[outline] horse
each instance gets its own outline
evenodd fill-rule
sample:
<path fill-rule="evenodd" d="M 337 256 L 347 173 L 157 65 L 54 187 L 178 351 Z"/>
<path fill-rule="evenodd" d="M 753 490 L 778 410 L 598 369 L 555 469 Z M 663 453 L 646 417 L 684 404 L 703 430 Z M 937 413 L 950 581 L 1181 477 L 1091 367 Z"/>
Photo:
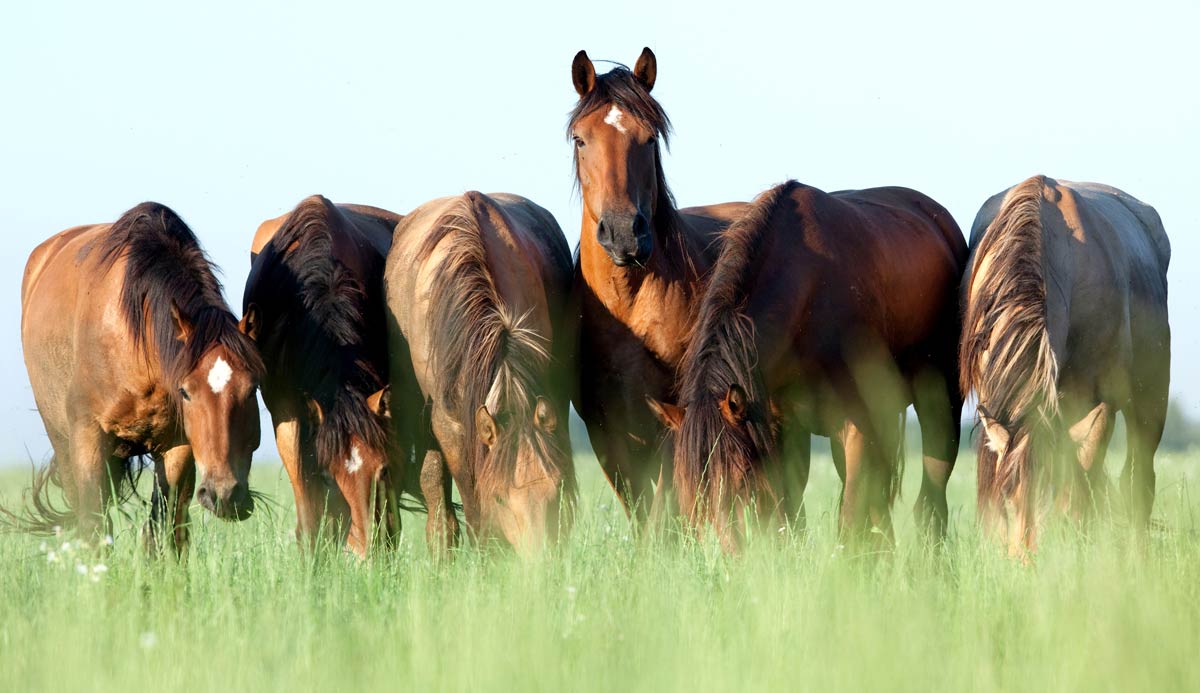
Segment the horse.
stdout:
<path fill-rule="evenodd" d="M 412 372 L 428 409 L 422 417 L 393 417 L 393 421 L 422 427 L 407 437 L 428 441 L 419 479 L 431 518 L 427 531 L 431 543 L 449 547 L 456 541 L 457 525 L 450 507 L 450 481 L 457 485 L 467 526 L 482 540 L 501 537 L 523 554 L 534 553 L 568 527 L 576 488 L 566 418 L 576 336 L 572 306 L 572 263 L 564 236 L 551 214 L 527 199 L 507 194 L 471 193 L 429 201 L 414 210 L 397 225 L 384 276 L 394 387 Z"/>
<path fill-rule="evenodd" d="M 802 494 L 808 475 L 807 458 L 792 462 L 790 471 L 777 460 L 786 440 L 830 436 L 835 464 L 844 484 L 838 522 L 843 538 L 859 542 L 870 535 L 881 548 L 893 544 L 890 510 L 899 482 L 904 412 L 913 403 L 921 426 L 924 469 L 915 515 L 934 540 L 944 535 L 947 514 L 945 486 L 956 459 L 961 405 L 957 375 L 958 289 L 967 254 L 965 240 L 950 214 L 933 200 L 913 190 L 894 187 L 827 193 L 791 180 L 760 195 L 724 235 L 722 249 L 701 302 L 697 324 L 682 362 L 679 404 L 651 403 L 663 421 L 674 431 L 674 471 L 681 512 L 697 530 L 710 523 L 726 551 L 739 551 L 751 518 L 779 522 L 779 515 L 803 517 L 802 497 L 781 486 L 789 473 Z"/>
<path fill-rule="evenodd" d="M 391 478 L 388 419 L 391 396 L 386 380 L 389 374 L 382 281 L 384 264 L 399 215 L 372 207 L 335 204 L 321 196 L 310 196 L 285 215 L 263 223 L 254 239 L 252 267 L 244 290 L 243 314 L 268 370 L 262 382 L 263 399 L 271 415 L 278 451 L 290 478 L 296 501 L 298 541 L 312 545 L 321 533 L 323 515 L 343 534 L 347 548 L 360 556 L 366 556 L 378 525 L 390 539 L 397 530 L 387 512 L 390 494 L 397 486 Z"/>
<path fill-rule="evenodd" d="M 200 469 L 199 504 L 223 519 L 245 519 L 255 508 L 248 482 L 251 457 L 260 440 L 256 390 L 265 369 L 256 349 L 225 303 L 212 266 L 191 230 L 172 209 L 149 201 L 127 211 L 114 223 L 74 227 L 51 237 L 33 251 L 26 266 L 22 288 L 22 345 L 35 399 L 54 452 L 49 465 L 35 475 L 30 507 L 7 518 L 28 531 L 50 532 L 54 526 L 74 526 L 89 540 L 112 530 L 107 511 L 122 480 L 130 480 L 143 455 L 153 458 L 155 479 L 146 543 L 157 548 L 165 530 L 180 553 L 188 543 L 188 508 Z M 47 496 L 51 482 L 62 487 L 68 508 L 56 509 Z"/>
<path fill-rule="evenodd" d="M 1005 534 L 1010 555 L 1027 558 L 1037 548 L 1037 487 L 1057 487 L 1061 508 L 1078 517 L 1096 510 L 1110 488 L 1102 467 L 1117 411 L 1124 413 L 1128 434 L 1127 459 L 1119 482 L 1135 529 L 1147 528 L 1155 494 L 1154 455 L 1162 435 L 1169 393 L 1170 349 L 1166 275 L 1172 251 L 1157 211 L 1120 190 L 1102 184 L 1059 181 L 1039 174 L 989 199 L 980 210 L 972 227 L 970 268 L 963 284 L 964 321 L 960 353 L 962 392 L 976 391 L 982 435 L 978 439 L 978 511 L 983 524 L 994 537 Z"/>
<path fill-rule="evenodd" d="M 584 207 L 576 270 L 581 306 L 580 341 L 580 371 L 575 403 L 602 468 L 628 514 L 644 521 L 666 510 L 666 491 L 671 479 L 669 455 L 659 449 L 665 430 L 646 411 L 646 399 L 673 400 L 677 397 L 677 371 L 696 316 L 705 277 L 719 249 L 719 234 L 746 206 L 741 202 L 677 209 L 663 170 L 661 146 L 669 144 L 671 122 L 660 104 L 651 95 L 657 76 L 656 56 L 645 47 L 632 71 L 620 65 L 599 77 L 585 51 L 578 52 L 572 64 L 572 80 L 579 98 L 570 116 L 567 130 L 574 147 L 574 171 Z"/>

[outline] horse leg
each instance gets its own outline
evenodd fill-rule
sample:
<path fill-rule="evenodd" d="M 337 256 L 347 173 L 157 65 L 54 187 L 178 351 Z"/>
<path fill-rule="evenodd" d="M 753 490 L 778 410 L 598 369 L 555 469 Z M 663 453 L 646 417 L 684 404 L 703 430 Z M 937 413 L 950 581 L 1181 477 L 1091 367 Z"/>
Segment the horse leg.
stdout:
<path fill-rule="evenodd" d="M 107 534 L 111 534 L 111 520 L 107 514 L 115 485 L 119 483 L 122 460 L 111 456 L 112 446 L 106 435 L 96 426 L 88 424 L 77 428 L 71 437 L 72 484 L 74 490 L 72 502 L 80 537 L 88 541 L 98 540 Z"/>
<path fill-rule="evenodd" d="M 283 465 L 288 474 L 294 495 L 297 518 L 297 526 L 295 532 L 298 543 L 304 548 L 312 548 L 318 534 L 318 519 L 313 511 L 313 505 L 309 497 L 307 488 L 308 484 L 303 467 L 300 439 L 300 420 L 289 416 L 273 417 L 276 445 Z"/>
<path fill-rule="evenodd" d="M 916 524 L 930 542 L 937 543 L 945 539 L 948 519 L 948 509 L 946 497 L 946 486 L 958 454 L 962 400 L 957 390 L 957 380 L 935 370 L 929 369 L 919 373 L 914 383 L 914 406 L 921 431 L 922 445 L 922 480 L 914 511 Z"/>
<path fill-rule="evenodd" d="M 603 445 L 604 456 L 597 450 L 601 465 L 614 491 L 623 505 L 628 516 L 645 525 L 650 516 L 651 507 L 655 500 L 647 472 L 652 456 L 641 454 L 634 442 L 628 439 L 627 433 L 615 432 L 606 433 Z"/>
<path fill-rule="evenodd" d="M 147 549 L 155 554 L 162 548 L 159 544 L 159 537 L 169 531 L 177 557 L 186 555 L 189 538 L 189 507 L 195 487 L 195 470 L 194 459 L 189 445 L 179 445 L 168 450 L 163 455 L 155 456 L 155 485 L 152 497 L 151 520 L 147 527 Z"/>
<path fill-rule="evenodd" d="M 1087 500 L 1082 504 L 1072 500 L 1073 513 L 1079 515 L 1095 515 L 1108 504 L 1111 487 L 1104 469 L 1104 462 L 1113 431 L 1115 420 L 1115 410 L 1107 404 L 1101 403 L 1098 407 L 1100 411 L 1094 425 L 1089 429 L 1070 436 L 1075 447 L 1075 453 L 1079 478 L 1082 482 L 1082 491 L 1086 492 Z"/>
<path fill-rule="evenodd" d="M 447 470 L 445 462 L 440 452 L 431 449 L 426 452 L 420 474 L 420 487 L 426 500 L 428 515 L 426 529 L 427 546 L 435 558 L 444 558 L 456 544 L 458 533 L 458 522 L 452 506 L 452 491 L 451 476 Z"/>
<path fill-rule="evenodd" d="M 803 532 L 806 528 L 806 511 L 804 501 L 804 495 L 809 478 L 811 461 L 811 431 L 794 420 L 789 420 L 783 428 L 780 449 L 783 453 L 779 473 L 780 509 L 784 516 L 785 526 L 793 526 Z"/>
<path fill-rule="evenodd" d="M 874 544 L 890 546 L 893 540 L 893 533 L 889 509 L 891 479 L 886 466 L 891 462 L 886 458 L 895 451 L 889 452 L 877 437 L 852 420 L 847 420 L 842 428 L 841 443 L 845 453 L 845 481 L 842 504 L 839 516 L 840 531 L 845 539 L 862 540 L 868 533 L 879 535 Z"/>
<path fill-rule="evenodd" d="M 1136 401 L 1125 411 L 1128 436 L 1126 463 L 1121 476 L 1121 489 L 1131 524 L 1139 534 L 1143 534 L 1149 527 L 1155 494 L 1156 476 L 1153 457 L 1161 440 L 1166 414 L 1166 397 L 1159 399 L 1145 398 L 1141 401 Z"/>

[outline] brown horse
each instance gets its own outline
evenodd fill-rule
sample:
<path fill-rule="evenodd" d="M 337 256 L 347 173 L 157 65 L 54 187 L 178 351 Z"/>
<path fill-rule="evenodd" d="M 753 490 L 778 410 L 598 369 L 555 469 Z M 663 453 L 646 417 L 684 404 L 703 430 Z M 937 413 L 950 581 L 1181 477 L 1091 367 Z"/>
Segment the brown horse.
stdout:
<path fill-rule="evenodd" d="M 421 482 L 430 513 L 430 538 L 445 545 L 453 542 L 457 526 L 450 511 L 450 475 L 458 486 L 467 523 L 479 536 L 501 535 L 522 553 L 533 552 L 570 520 L 558 513 L 572 504 L 576 485 L 566 421 L 576 327 L 568 309 L 571 293 L 571 256 L 559 226 L 547 211 L 518 195 L 470 193 L 431 201 L 412 211 L 397 227 L 385 274 L 394 386 L 406 378 L 410 363 L 423 396 L 431 401 L 428 419 L 418 423 L 427 430 L 408 432 L 405 440 L 424 434 L 428 442 Z M 418 417 L 393 417 L 393 424 L 411 425 Z"/>
<path fill-rule="evenodd" d="M 965 312 L 961 351 L 962 391 L 976 390 L 983 433 L 979 439 L 979 513 L 985 525 L 996 534 L 1004 522 L 1010 554 L 1025 556 L 1036 547 L 1037 486 L 1056 485 L 1062 506 L 1077 516 L 1092 509 L 1109 488 L 1102 468 L 1116 412 L 1123 411 L 1128 431 L 1128 453 L 1120 482 L 1135 528 L 1147 527 L 1155 494 L 1154 454 L 1160 440 L 1166 414 L 1170 373 L 1170 330 L 1168 320 L 1166 275 L 1170 259 L 1170 244 L 1156 210 L 1117 189 L 1093 183 L 1074 183 L 1036 176 L 988 200 L 977 215 L 972 231 L 970 272 L 963 284 Z"/>
<path fill-rule="evenodd" d="M 916 510 L 918 520 L 940 538 L 946 523 L 945 484 L 956 458 L 961 400 L 958 394 L 956 347 L 958 339 L 957 291 L 967 252 L 961 232 L 948 212 L 930 198 L 902 187 L 828 193 L 792 181 L 764 193 L 726 233 L 681 370 L 681 407 L 658 404 L 655 410 L 676 430 L 675 480 L 683 513 L 695 524 L 712 523 L 727 550 L 737 550 L 750 512 L 776 520 L 780 502 L 786 514 L 801 512 L 800 499 L 779 485 L 786 472 L 775 458 L 785 438 L 829 435 L 844 489 L 838 524 L 853 537 L 870 528 L 891 543 L 890 505 L 898 485 L 900 435 L 906 406 L 914 403 L 923 433 L 924 475 Z M 808 475 L 807 464 L 793 471 L 801 492 Z"/>
<path fill-rule="evenodd" d="M 696 315 L 704 278 L 717 253 L 719 234 L 746 205 L 733 203 L 677 210 L 663 171 L 660 144 L 668 141 L 671 121 L 651 94 L 657 71 L 655 55 L 646 47 L 632 71 L 620 66 L 598 77 L 585 51 L 576 54 L 571 73 L 579 99 L 570 117 L 568 132 L 574 144 L 574 165 L 584 204 L 577 271 L 581 286 L 580 371 L 576 404 L 603 470 L 628 511 L 645 519 L 651 510 L 651 494 L 659 504 L 663 494 L 652 491 L 656 480 L 660 492 L 670 480 L 669 457 L 658 454 L 663 431 L 654 418 L 646 416 L 645 398 L 674 401 L 677 393 L 676 374 Z"/>
<path fill-rule="evenodd" d="M 225 303 L 212 268 L 193 233 L 170 208 L 146 202 L 128 211 L 116 223 L 72 228 L 54 236 L 35 249 L 27 264 L 23 285 L 22 342 L 34 395 L 54 452 L 52 463 L 35 478 L 32 509 L 25 509 L 19 523 L 27 529 L 47 530 L 54 525 L 76 524 L 85 536 L 100 534 L 109 526 L 107 512 L 113 490 L 139 455 L 151 455 L 156 465 L 150 540 L 165 528 L 172 529 L 176 548 L 186 546 L 188 510 L 198 467 L 201 478 L 197 495 L 202 505 L 222 518 L 243 519 L 254 509 L 247 479 L 252 453 L 259 443 L 259 420 L 255 390 L 264 370 L 260 358 Z M 44 497 L 50 479 L 63 488 L 70 510 L 57 512 Z"/>
<path fill-rule="evenodd" d="M 243 309 L 249 333 L 258 345 L 268 369 L 262 383 L 263 398 L 272 417 L 278 451 L 292 482 L 298 517 L 297 538 L 309 542 L 317 540 L 323 514 L 345 533 L 348 548 L 365 557 L 377 522 L 386 519 L 390 489 L 387 414 L 387 335 L 383 321 L 383 268 L 398 215 L 377 208 L 335 205 L 321 195 L 307 198 L 287 215 L 264 223 L 255 239 L 252 268 L 245 289 Z"/>

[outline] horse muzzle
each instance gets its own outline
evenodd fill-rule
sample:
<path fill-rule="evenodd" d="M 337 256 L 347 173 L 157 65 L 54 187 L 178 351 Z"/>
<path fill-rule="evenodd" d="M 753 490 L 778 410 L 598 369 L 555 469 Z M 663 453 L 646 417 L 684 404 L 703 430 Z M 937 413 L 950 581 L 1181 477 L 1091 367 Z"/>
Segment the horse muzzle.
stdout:
<path fill-rule="evenodd" d="M 252 514 L 254 507 L 253 498 L 249 491 L 248 483 L 233 481 L 216 481 L 206 478 L 200 485 L 196 493 L 197 499 L 201 506 L 213 513 L 217 517 L 226 520 L 245 520 Z"/>

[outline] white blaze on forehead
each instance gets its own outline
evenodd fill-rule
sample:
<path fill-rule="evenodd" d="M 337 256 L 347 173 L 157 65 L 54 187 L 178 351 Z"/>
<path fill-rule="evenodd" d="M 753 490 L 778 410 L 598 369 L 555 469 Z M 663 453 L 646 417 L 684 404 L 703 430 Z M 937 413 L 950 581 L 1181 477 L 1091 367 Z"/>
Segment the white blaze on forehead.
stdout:
<path fill-rule="evenodd" d="M 624 113 L 614 103 L 611 107 L 604 120 L 605 123 L 610 125 L 622 133 L 628 132 L 621 122 Z"/>
<path fill-rule="evenodd" d="M 363 461 L 358 446 L 353 446 L 351 450 L 351 454 L 349 458 L 345 460 L 345 467 L 348 473 L 354 474 L 362 467 Z"/>
<path fill-rule="evenodd" d="M 223 391 L 230 380 L 233 373 L 232 369 L 229 365 L 222 357 L 218 357 L 210 370 L 207 379 L 208 383 L 214 394 L 219 394 Z"/>

